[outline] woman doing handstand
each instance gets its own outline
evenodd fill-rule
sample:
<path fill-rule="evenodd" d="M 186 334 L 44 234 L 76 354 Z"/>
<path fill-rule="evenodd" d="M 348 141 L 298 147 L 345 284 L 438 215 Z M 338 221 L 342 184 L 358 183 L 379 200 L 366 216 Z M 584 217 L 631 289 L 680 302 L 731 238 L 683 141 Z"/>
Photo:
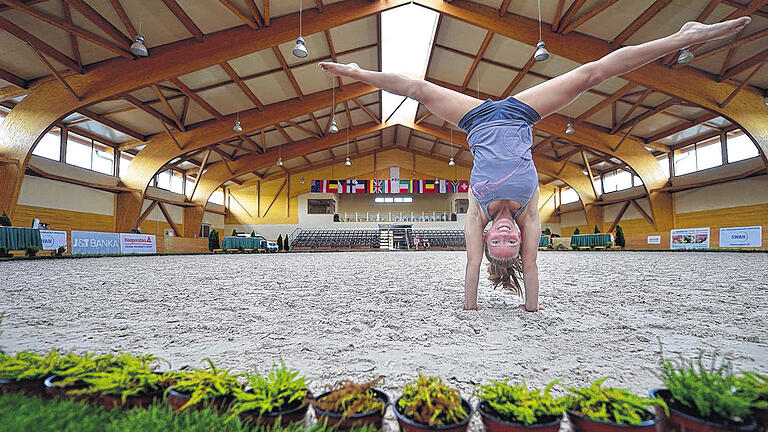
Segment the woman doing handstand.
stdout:
<path fill-rule="evenodd" d="M 319 65 L 328 75 L 350 77 L 386 91 L 416 99 L 435 115 L 465 130 L 474 161 L 470 181 L 469 206 L 465 229 L 467 260 L 465 279 L 465 309 L 478 309 L 477 291 L 483 254 L 489 261 L 489 278 L 494 286 L 502 286 L 522 296 L 521 280 L 525 288 L 525 303 L 517 307 L 531 312 L 539 310 L 538 297 L 538 272 L 536 260 L 541 229 L 538 208 L 538 175 L 531 156 L 532 135 L 531 125 L 568 105 L 582 93 L 610 78 L 622 75 L 682 48 L 729 36 L 741 31 L 751 20 L 748 16 L 709 26 L 695 22 L 686 23 L 676 34 L 635 46 L 624 47 L 601 58 L 500 101 L 480 100 L 422 80 L 412 79 L 403 75 L 363 70 L 353 63 L 346 65 L 324 62 Z M 484 230 L 490 221 L 491 226 L 484 235 Z"/>

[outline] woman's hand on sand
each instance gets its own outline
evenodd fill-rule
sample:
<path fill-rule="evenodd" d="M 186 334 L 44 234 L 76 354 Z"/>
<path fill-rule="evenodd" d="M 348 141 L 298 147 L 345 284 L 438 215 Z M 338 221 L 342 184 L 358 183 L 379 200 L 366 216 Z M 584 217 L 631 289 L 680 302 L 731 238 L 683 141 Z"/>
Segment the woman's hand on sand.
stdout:
<path fill-rule="evenodd" d="M 544 309 L 543 307 L 539 306 L 538 307 L 536 310 L 529 310 L 526 306 L 525 304 L 519 304 L 515 309 L 523 310 L 529 312 L 543 311 Z"/>

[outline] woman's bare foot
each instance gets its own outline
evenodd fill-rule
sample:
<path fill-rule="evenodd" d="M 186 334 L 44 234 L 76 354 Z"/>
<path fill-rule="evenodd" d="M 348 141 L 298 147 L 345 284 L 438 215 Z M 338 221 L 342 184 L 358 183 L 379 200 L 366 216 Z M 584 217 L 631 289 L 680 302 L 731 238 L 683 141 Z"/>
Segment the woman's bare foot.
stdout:
<path fill-rule="evenodd" d="M 318 65 L 323 71 L 332 76 L 337 76 L 352 77 L 354 73 L 361 70 L 359 66 L 355 63 L 343 64 L 331 62 L 322 62 Z"/>
<path fill-rule="evenodd" d="M 751 21 L 750 16 L 747 16 L 719 23 L 709 25 L 696 22 L 688 22 L 683 25 L 680 30 L 680 34 L 690 40 L 690 44 L 702 43 L 726 37 L 737 33 L 746 27 Z"/>

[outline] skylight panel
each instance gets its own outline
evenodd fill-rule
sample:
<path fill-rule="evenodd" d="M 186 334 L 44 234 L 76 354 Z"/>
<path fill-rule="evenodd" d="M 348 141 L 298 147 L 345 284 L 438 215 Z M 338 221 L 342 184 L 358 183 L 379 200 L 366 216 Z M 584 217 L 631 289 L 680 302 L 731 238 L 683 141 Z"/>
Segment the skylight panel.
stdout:
<path fill-rule="evenodd" d="M 420 6 L 409 4 L 382 13 L 381 23 L 382 27 L 382 72 L 399 73 L 417 79 L 424 79 L 433 39 L 435 34 L 438 17 L 438 13 Z M 382 92 L 383 115 L 385 119 L 395 112 L 389 122 L 404 121 L 409 122 L 414 120 L 418 106 L 418 102 L 409 98 L 397 109 L 404 97 L 386 92 Z"/>

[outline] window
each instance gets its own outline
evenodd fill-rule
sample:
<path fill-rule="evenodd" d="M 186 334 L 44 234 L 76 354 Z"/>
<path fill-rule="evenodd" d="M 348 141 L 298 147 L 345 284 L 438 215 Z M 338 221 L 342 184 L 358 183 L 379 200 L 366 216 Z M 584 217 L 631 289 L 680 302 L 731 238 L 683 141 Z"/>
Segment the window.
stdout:
<path fill-rule="evenodd" d="M 38 143 L 33 151 L 33 154 L 39 156 L 58 161 L 60 158 L 61 145 L 60 128 L 54 128 L 44 136 Z"/>
<path fill-rule="evenodd" d="M 169 170 L 161 172 L 157 175 L 157 188 L 168 190 L 170 190 L 170 186 L 171 180 L 172 170 Z"/>
<path fill-rule="evenodd" d="M 224 205 L 224 192 L 223 188 L 219 188 L 213 192 L 209 198 L 208 202 L 215 204 L 222 205 Z"/>
<path fill-rule="evenodd" d="M 195 179 L 188 176 L 186 178 L 185 190 L 185 194 L 189 196 L 189 195 L 193 193 L 194 186 L 195 182 Z"/>
<path fill-rule="evenodd" d="M 722 158 L 720 136 L 683 147 L 674 151 L 675 171 L 675 175 L 682 175 L 716 166 L 722 165 Z"/>
<path fill-rule="evenodd" d="M 615 171 L 608 173 L 603 176 L 603 192 L 606 193 L 618 191 L 631 188 L 633 184 L 632 174 L 630 172 L 622 170 L 615 170 Z"/>
<path fill-rule="evenodd" d="M 748 136 L 739 131 L 737 132 L 728 132 L 726 138 L 726 146 L 728 163 L 739 161 L 759 156 L 759 152 L 757 148 Z"/>
<path fill-rule="evenodd" d="M 573 189 L 569 187 L 564 187 L 561 191 L 562 204 L 566 204 L 576 202 L 580 200 L 578 193 Z"/>
<path fill-rule="evenodd" d="M 466 214 L 468 209 L 469 203 L 468 199 L 457 199 L 455 200 L 456 208 L 456 213 L 459 214 Z"/>
<path fill-rule="evenodd" d="M 95 141 L 69 132 L 67 139 L 66 163 L 110 175 L 114 175 L 114 149 L 101 143 Z"/>
<path fill-rule="evenodd" d="M 375 203 L 380 204 L 385 203 L 383 204 L 396 203 L 413 203 L 413 198 L 409 196 L 405 197 L 376 197 L 374 200 Z"/>
<path fill-rule="evenodd" d="M 598 195 L 602 195 L 603 194 L 602 187 L 602 182 L 600 178 L 596 178 L 598 179 L 593 179 L 593 183 L 596 191 Z"/>
<path fill-rule="evenodd" d="M 667 156 L 657 159 L 660 167 L 666 178 L 670 178 L 669 165 L 669 161 Z"/>
<path fill-rule="evenodd" d="M 330 199 L 308 199 L 308 214 L 333 214 L 335 211 L 335 204 L 334 200 Z"/>
<path fill-rule="evenodd" d="M 643 184 L 642 179 L 638 176 L 633 174 L 632 178 L 633 180 L 633 186 L 642 186 Z"/>
<path fill-rule="evenodd" d="M 162 172 L 157 175 L 157 188 L 164 189 L 175 193 L 182 194 L 183 192 L 183 175 L 181 172 L 170 169 Z"/>
<path fill-rule="evenodd" d="M 119 171 L 121 175 L 121 176 L 125 174 L 126 173 L 131 162 L 132 162 L 133 156 L 124 152 L 121 152 Z"/>
<path fill-rule="evenodd" d="M 184 185 L 183 182 L 183 173 L 173 170 L 172 174 L 170 186 L 170 191 L 175 193 L 182 194 Z"/>

